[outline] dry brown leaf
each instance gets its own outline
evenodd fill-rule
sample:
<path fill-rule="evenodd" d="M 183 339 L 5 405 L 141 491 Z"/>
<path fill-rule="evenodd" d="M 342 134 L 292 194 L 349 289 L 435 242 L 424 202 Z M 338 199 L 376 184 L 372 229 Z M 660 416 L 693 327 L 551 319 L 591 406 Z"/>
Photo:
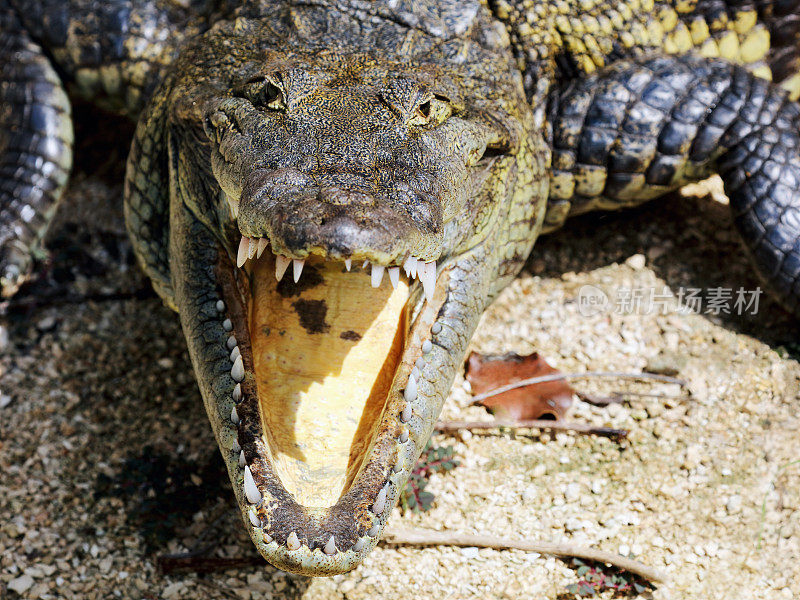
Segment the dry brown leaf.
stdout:
<path fill-rule="evenodd" d="M 547 418 L 560 419 L 565 416 L 572 403 L 573 388 L 563 380 L 533 384 L 504 392 L 479 402 L 498 418 L 522 420 Z M 466 377 L 470 384 L 474 395 L 483 394 L 506 385 L 530 378 L 559 373 L 537 353 L 525 356 L 512 353 L 501 355 L 482 355 L 472 351 L 468 359 Z"/>

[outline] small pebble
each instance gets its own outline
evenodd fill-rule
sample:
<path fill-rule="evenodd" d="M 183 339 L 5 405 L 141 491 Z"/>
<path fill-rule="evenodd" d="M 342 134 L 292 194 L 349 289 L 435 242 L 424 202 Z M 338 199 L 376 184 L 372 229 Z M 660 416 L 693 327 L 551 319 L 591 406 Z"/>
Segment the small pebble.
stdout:
<path fill-rule="evenodd" d="M 529 485 L 523 490 L 522 495 L 522 501 L 528 504 L 535 502 L 538 496 L 538 491 L 536 485 Z"/>
<path fill-rule="evenodd" d="M 49 331 L 54 327 L 56 323 L 56 318 L 51 315 L 43 318 L 39 320 L 36 324 L 37 329 L 43 332 Z"/>
<path fill-rule="evenodd" d="M 32 587 L 34 583 L 34 579 L 29 575 L 26 574 L 11 580 L 8 584 L 8 589 L 20 595 L 24 594 L 28 590 Z"/>
<path fill-rule="evenodd" d="M 726 500 L 725 507 L 727 512 L 732 515 L 740 512 L 743 504 L 741 496 L 737 495 L 732 495 Z"/>
<path fill-rule="evenodd" d="M 570 503 L 575 502 L 580 498 L 581 493 L 581 489 L 580 485 L 576 482 L 572 482 L 567 485 L 564 494 L 566 501 Z"/>
<path fill-rule="evenodd" d="M 642 254 L 634 254 L 628 258 L 625 262 L 629 267 L 635 270 L 640 270 L 644 268 L 646 263 L 646 257 Z"/>

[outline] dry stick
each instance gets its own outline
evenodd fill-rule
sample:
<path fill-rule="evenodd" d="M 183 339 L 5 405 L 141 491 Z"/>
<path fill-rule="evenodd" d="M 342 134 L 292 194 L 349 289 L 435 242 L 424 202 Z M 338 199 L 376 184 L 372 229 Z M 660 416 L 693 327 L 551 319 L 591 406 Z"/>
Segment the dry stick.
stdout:
<path fill-rule="evenodd" d="M 533 428 L 545 430 L 559 430 L 618 439 L 628 436 L 627 430 L 593 426 L 586 424 L 571 422 L 565 422 L 549 420 L 513 420 L 497 419 L 492 421 L 437 421 L 435 429 L 444 432 L 452 432 L 463 430 L 506 428 L 516 429 L 525 428 Z"/>
<path fill-rule="evenodd" d="M 219 557 L 204 557 L 189 555 L 163 555 L 157 557 L 156 563 L 159 571 L 163 574 L 171 574 L 179 572 L 190 572 L 199 574 L 216 572 L 231 569 L 255 566 L 264 566 L 266 561 L 260 556 L 247 556 L 227 558 Z"/>
<path fill-rule="evenodd" d="M 680 401 L 686 397 L 672 394 L 665 394 L 649 392 L 639 392 L 627 390 L 618 390 L 610 393 L 608 397 L 598 397 L 579 391 L 574 392 L 583 401 L 596 406 L 607 406 L 611 404 L 620 404 L 624 402 L 626 396 L 633 396 L 647 398 L 655 398 Z"/>
<path fill-rule="evenodd" d="M 390 544 L 430 546 L 435 545 L 446 545 L 468 547 L 478 547 L 500 549 L 514 549 L 561 557 L 574 557 L 609 564 L 640 576 L 650 582 L 664 582 L 667 576 L 659 570 L 632 559 L 616 554 L 595 549 L 563 543 L 542 542 L 523 540 L 515 540 L 493 536 L 464 534 L 455 532 L 444 532 L 420 530 L 389 530 L 384 533 L 383 541 Z"/>
<path fill-rule="evenodd" d="M 645 398 L 653 398 L 669 400 L 680 400 L 685 397 L 671 394 L 664 394 L 652 392 L 640 392 L 624 390 L 612 391 L 610 397 L 614 402 L 623 401 L 625 396 L 633 396 Z"/>
<path fill-rule="evenodd" d="M 645 380 L 652 380 L 680 385 L 682 387 L 686 387 L 688 383 L 684 380 L 659 374 L 647 373 L 605 372 L 596 372 L 591 371 L 582 373 L 560 373 L 547 375 L 521 380 L 489 391 L 472 397 L 472 403 L 475 404 L 494 396 L 504 393 L 508 391 L 540 383 L 569 379 L 600 378 L 615 378 Z"/>

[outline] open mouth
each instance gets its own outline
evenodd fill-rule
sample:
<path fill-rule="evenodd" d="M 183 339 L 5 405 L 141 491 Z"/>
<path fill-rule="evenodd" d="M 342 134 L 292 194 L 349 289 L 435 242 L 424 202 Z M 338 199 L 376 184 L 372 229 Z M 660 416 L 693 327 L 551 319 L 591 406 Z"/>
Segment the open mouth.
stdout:
<path fill-rule="evenodd" d="M 236 267 L 223 251 L 215 272 L 224 298 L 216 304 L 226 335 L 226 351 L 230 351 L 231 395 L 218 402 L 223 413 L 230 407 L 229 424 L 233 427 L 229 461 L 235 462 L 237 494 L 245 508 L 251 536 L 264 557 L 286 570 L 330 574 L 350 570 L 376 544 L 389 513 L 433 427 L 439 406 L 429 406 L 425 398 L 426 379 L 423 372 L 434 347 L 430 337 L 442 329 L 434 321 L 445 295 L 442 275 L 437 282 L 436 264 L 407 257 L 402 265 L 352 264 L 352 260 L 336 261 L 315 256 L 295 261 L 268 250 L 268 241 L 243 237 L 237 253 Z"/>

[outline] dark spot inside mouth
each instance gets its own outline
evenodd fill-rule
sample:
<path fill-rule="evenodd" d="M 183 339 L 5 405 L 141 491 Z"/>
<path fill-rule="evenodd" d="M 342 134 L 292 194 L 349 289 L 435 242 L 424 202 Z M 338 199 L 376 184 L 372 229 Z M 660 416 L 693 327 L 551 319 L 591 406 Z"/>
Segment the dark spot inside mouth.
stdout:
<path fill-rule="evenodd" d="M 291 304 L 299 318 L 301 326 L 310 334 L 326 333 L 331 327 L 325 321 L 325 317 L 327 313 L 327 306 L 324 300 L 305 300 L 301 299 Z"/>
<path fill-rule="evenodd" d="M 358 333 L 352 330 L 348 330 L 341 333 L 339 337 L 344 340 L 356 342 L 360 340 L 362 336 Z"/>
<path fill-rule="evenodd" d="M 324 283 L 322 275 L 314 268 L 306 265 L 299 280 L 295 283 L 292 277 L 292 267 L 290 266 L 285 276 L 278 284 L 276 289 L 279 295 L 284 298 L 302 295 L 304 292 Z"/>

